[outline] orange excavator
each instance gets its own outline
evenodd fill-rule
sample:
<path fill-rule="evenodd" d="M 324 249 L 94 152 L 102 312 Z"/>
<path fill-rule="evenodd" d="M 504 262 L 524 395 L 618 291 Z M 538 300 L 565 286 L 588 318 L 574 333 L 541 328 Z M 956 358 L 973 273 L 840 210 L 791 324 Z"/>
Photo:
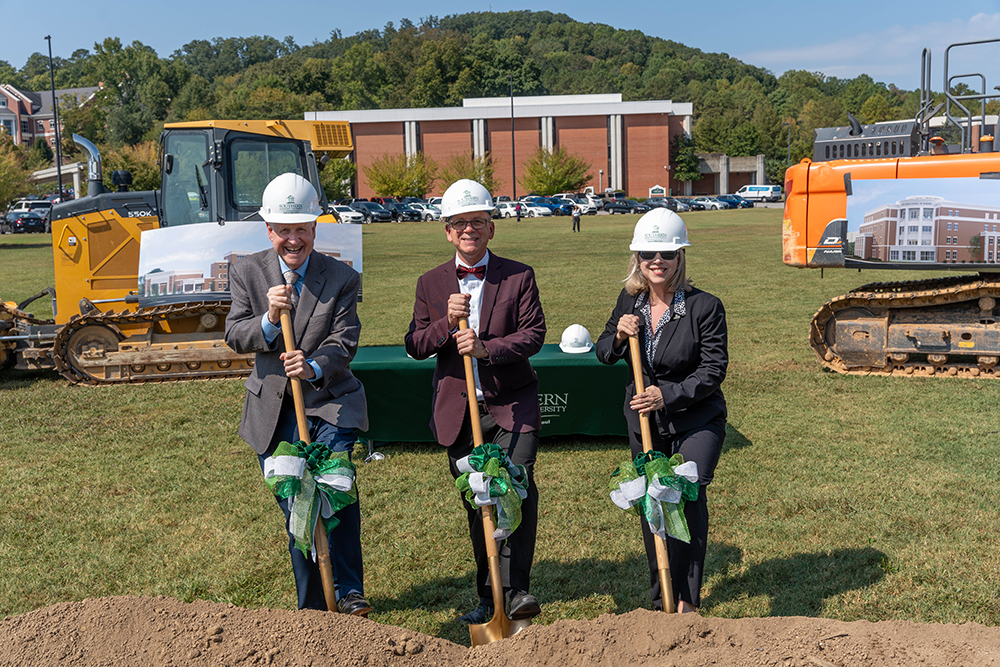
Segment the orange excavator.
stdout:
<path fill-rule="evenodd" d="M 988 40 L 949 45 L 944 57 L 944 102 L 937 103 L 930 91 L 930 50 L 922 51 L 921 108 L 915 120 L 862 125 L 852 118 L 849 127 L 817 129 L 814 135 L 813 157 L 786 170 L 782 236 L 784 264 L 795 267 L 954 271 L 966 271 L 965 275 L 897 282 L 868 283 L 820 306 L 810 325 L 809 341 L 824 368 L 844 374 L 975 377 L 1000 377 L 1000 328 L 997 324 L 1000 283 L 1000 154 L 994 150 L 995 117 L 990 124 L 984 110 L 987 102 L 1000 96 L 988 90 L 983 74 L 948 75 L 951 51 L 1000 41 Z M 956 84 L 968 76 L 982 82 L 978 92 Z"/>
<path fill-rule="evenodd" d="M 71 382 L 96 385 L 214 378 L 249 375 L 253 355 L 238 355 L 223 342 L 225 318 L 228 312 L 228 265 L 218 264 L 209 279 L 214 300 L 192 299 L 183 291 L 145 306 L 139 284 L 140 245 L 143 231 L 187 225 L 214 225 L 251 218 L 259 209 L 263 190 L 272 177 L 291 171 L 305 176 L 322 196 L 321 204 L 326 207 L 318 172 L 329 159 L 345 157 L 354 149 L 348 122 L 293 121 L 201 121 L 166 125 L 160 140 L 161 190 L 142 192 L 130 191 L 131 175 L 124 170 L 112 174 L 117 191 L 108 192 L 102 184 L 101 158 L 94 144 L 74 134 L 74 140 L 88 156 L 88 189 L 86 197 L 54 205 L 51 216 L 55 285 L 20 303 L 0 301 L 0 368 L 55 369 Z M 54 315 L 52 320 L 35 319 L 28 311 L 33 301 L 50 296 Z M 337 222 L 328 213 L 319 222 Z"/>

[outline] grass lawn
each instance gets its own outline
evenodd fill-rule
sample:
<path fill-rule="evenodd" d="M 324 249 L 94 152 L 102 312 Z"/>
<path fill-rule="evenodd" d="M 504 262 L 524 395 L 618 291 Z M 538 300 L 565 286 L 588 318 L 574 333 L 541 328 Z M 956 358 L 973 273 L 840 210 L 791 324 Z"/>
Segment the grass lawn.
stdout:
<path fill-rule="evenodd" d="M 705 615 L 724 617 L 804 615 L 847 620 L 1000 623 L 1000 531 L 996 531 L 1000 490 L 995 406 L 1000 402 L 1000 383 L 985 379 L 847 377 L 822 372 L 807 342 L 808 320 L 823 302 L 865 282 L 914 278 L 907 273 L 796 270 L 782 265 L 779 209 L 686 213 L 692 245 L 688 255 L 689 273 L 700 287 L 719 296 L 728 310 L 731 364 L 724 387 L 729 407 L 729 436 L 708 497 L 712 523 L 703 595 Z M 260 477 L 255 455 L 236 435 L 244 393 L 240 380 L 106 388 L 71 387 L 53 373 L 9 372 L 0 379 L 0 453 L 8 478 L 0 527 L 0 614 L 16 614 L 58 602 L 124 594 L 202 598 L 251 607 L 295 608 L 295 597 L 280 514 Z M 468 631 L 453 619 L 472 605 L 474 572 L 461 507 L 438 446 L 395 442 L 381 447 L 388 460 L 359 466 L 367 588 L 376 620 L 468 643 Z M 616 438 L 543 438 L 536 473 L 542 498 L 533 590 L 544 606 L 540 624 L 649 606 L 642 545 L 636 520 L 613 506 L 605 492 L 608 475 L 627 454 L 627 442 Z M 635 216 L 584 217 L 582 234 L 571 234 L 569 219 L 500 221 L 490 249 L 535 267 L 552 343 L 574 322 L 599 336 L 620 290 Z M 362 345 L 400 345 L 409 321 L 417 276 L 453 255 L 439 223 L 366 225 Z M 20 301 L 53 283 L 49 236 L 0 237 L 0 299 Z M 42 318 L 52 313 L 41 300 L 29 309 Z"/>

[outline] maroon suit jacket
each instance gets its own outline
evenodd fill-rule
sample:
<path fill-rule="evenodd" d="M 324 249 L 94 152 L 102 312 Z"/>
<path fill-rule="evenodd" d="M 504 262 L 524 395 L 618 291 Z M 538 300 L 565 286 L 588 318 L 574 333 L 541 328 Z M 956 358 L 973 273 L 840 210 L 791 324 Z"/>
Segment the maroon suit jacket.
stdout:
<path fill-rule="evenodd" d="M 489 354 L 488 359 L 478 359 L 479 379 L 489 413 L 500 427 L 510 432 L 525 432 L 539 430 L 541 421 L 537 395 L 538 381 L 528 359 L 540 350 L 546 333 L 545 322 L 532 267 L 490 253 L 483 291 L 479 336 Z M 432 418 L 430 427 L 439 443 L 447 447 L 455 443 L 468 409 L 464 362 L 452 337 L 447 318 L 447 302 L 450 295 L 460 292 L 454 258 L 418 278 L 413 318 L 405 338 L 406 351 L 414 359 L 424 359 L 436 354 L 437 362 L 433 379 Z"/>

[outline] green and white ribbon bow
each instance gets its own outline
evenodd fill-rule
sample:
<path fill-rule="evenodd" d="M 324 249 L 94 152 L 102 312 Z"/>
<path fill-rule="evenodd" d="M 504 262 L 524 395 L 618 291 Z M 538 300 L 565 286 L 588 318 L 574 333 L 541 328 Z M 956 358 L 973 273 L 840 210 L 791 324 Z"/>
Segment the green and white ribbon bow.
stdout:
<path fill-rule="evenodd" d="M 468 501 L 478 506 L 495 505 L 496 511 L 496 529 L 492 537 L 498 540 L 507 538 L 521 523 L 521 502 L 527 495 L 527 474 L 524 466 L 512 464 L 499 446 L 488 443 L 477 447 L 467 456 L 456 462 L 458 470 L 463 473 L 456 479 L 456 486 L 465 496 Z"/>
<path fill-rule="evenodd" d="M 683 511 L 685 502 L 698 499 L 699 490 L 697 464 L 693 461 L 685 462 L 680 454 L 676 454 L 668 459 L 665 454 L 653 451 L 639 454 L 634 460 L 625 462 L 612 473 L 610 485 L 612 502 L 623 510 L 630 511 L 646 519 L 653 533 L 664 539 L 668 535 L 684 542 L 690 543 L 690 534 Z"/>
<path fill-rule="evenodd" d="M 295 545 L 307 558 L 312 551 L 312 560 L 316 560 L 313 540 L 316 523 L 321 517 L 328 533 L 340 523 L 335 514 L 341 509 L 358 501 L 355 483 L 355 467 L 349 458 L 349 452 L 332 452 L 322 443 L 307 444 L 302 441 L 291 443 L 282 441 L 277 447 L 274 453 L 264 461 L 263 471 L 266 483 L 274 495 L 282 499 L 289 499 L 290 516 L 288 530 L 295 540 Z"/>

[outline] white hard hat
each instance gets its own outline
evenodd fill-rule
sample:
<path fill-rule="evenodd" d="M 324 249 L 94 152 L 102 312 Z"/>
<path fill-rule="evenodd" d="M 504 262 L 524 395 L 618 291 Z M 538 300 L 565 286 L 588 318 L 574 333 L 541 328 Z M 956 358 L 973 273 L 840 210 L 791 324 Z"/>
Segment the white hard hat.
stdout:
<path fill-rule="evenodd" d="M 655 208 L 642 216 L 635 225 L 633 239 L 629 249 L 633 251 L 667 251 L 676 250 L 690 246 L 686 226 L 682 219 L 674 212 L 664 208 Z"/>
<path fill-rule="evenodd" d="M 460 179 L 451 185 L 444 193 L 440 205 L 442 219 L 446 220 L 453 216 L 468 212 L 491 211 L 495 208 L 492 197 L 486 188 L 478 182 L 468 179 Z"/>
<path fill-rule="evenodd" d="M 590 351 L 593 347 L 590 335 L 587 329 L 581 325 L 577 324 L 572 324 L 565 329 L 562 334 L 561 342 L 559 346 L 562 351 L 568 353 L 585 353 Z"/>
<path fill-rule="evenodd" d="M 262 205 L 258 213 L 265 222 L 278 224 L 291 224 L 315 221 L 321 212 L 317 192 L 308 180 L 296 173 L 285 173 L 274 178 L 266 187 L 262 195 Z"/>

